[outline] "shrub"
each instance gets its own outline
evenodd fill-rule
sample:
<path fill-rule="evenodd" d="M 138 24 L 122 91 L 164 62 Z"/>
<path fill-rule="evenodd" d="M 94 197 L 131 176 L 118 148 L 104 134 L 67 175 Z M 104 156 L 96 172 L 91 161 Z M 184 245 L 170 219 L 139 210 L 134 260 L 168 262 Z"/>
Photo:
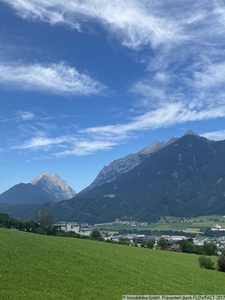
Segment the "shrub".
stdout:
<path fill-rule="evenodd" d="M 200 256 L 199 259 L 199 264 L 201 268 L 203 268 L 213 270 L 215 269 L 215 265 L 214 267 L 215 262 L 213 262 L 211 258 L 207 258 L 206 256 Z"/>
<path fill-rule="evenodd" d="M 218 271 L 223 272 L 225 272 L 225 258 L 218 258 L 217 264 L 218 268 Z"/>
<path fill-rule="evenodd" d="M 218 271 L 223 272 L 225 272 L 225 251 L 224 249 L 221 255 L 220 255 L 217 261 Z"/>
<path fill-rule="evenodd" d="M 102 237 L 99 231 L 95 229 L 91 232 L 90 236 L 91 238 L 97 240 L 101 240 L 102 238 Z"/>

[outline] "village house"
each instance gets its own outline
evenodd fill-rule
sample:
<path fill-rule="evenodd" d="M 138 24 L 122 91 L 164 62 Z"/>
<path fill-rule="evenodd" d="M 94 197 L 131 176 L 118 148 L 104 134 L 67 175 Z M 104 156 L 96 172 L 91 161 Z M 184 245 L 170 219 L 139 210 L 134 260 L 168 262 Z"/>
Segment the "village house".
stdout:
<path fill-rule="evenodd" d="M 169 240 L 165 241 L 167 242 L 167 250 L 176 251 L 181 251 L 180 249 L 180 245 L 179 240 Z"/>
<path fill-rule="evenodd" d="M 151 240 L 154 242 L 155 245 L 155 237 L 151 236 L 137 236 L 139 237 L 134 237 L 132 240 L 132 245 L 136 245 L 140 247 L 142 246 L 147 247 L 148 241 Z"/>
<path fill-rule="evenodd" d="M 58 230 L 63 230 L 61 231 L 69 232 L 71 231 L 84 236 L 90 236 L 90 235 L 93 230 L 92 228 L 88 227 L 83 227 L 80 225 L 79 225 L 76 223 L 58 222 L 59 223 L 55 223 L 54 226 L 56 228 L 58 228 Z"/>

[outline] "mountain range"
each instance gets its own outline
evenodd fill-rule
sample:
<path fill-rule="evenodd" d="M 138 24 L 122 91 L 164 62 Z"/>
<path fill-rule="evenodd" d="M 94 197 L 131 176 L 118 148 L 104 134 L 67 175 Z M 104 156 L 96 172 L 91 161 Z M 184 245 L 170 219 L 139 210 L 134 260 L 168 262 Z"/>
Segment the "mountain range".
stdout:
<path fill-rule="evenodd" d="M 30 204 L 28 205 L 35 204 L 42 204 L 48 202 L 56 202 L 70 198 L 72 198 L 76 193 L 60 176 L 55 173 L 50 174 L 42 173 L 37 177 L 29 183 L 21 183 L 14 186 L 0 195 L 0 204 Z"/>
<path fill-rule="evenodd" d="M 101 170 L 96 178 L 90 186 L 86 188 L 83 192 L 87 190 L 91 189 L 95 187 L 115 180 L 120 176 L 128 172 L 140 164 L 141 164 L 144 159 L 152 154 L 165 147 L 177 139 L 173 137 L 169 142 L 162 142 L 156 141 L 154 142 L 149 146 L 145 148 L 139 152 L 134 154 L 130 154 L 120 159 L 116 160 L 112 162 L 107 166 L 103 167 L 103 169 Z"/>
<path fill-rule="evenodd" d="M 189 217 L 207 214 L 225 214 L 225 141 L 211 141 L 194 133 L 190 129 L 185 135 L 180 138 L 173 138 L 168 142 L 155 142 L 148 147 L 135 154 L 131 154 L 113 162 L 108 166 L 102 169 L 92 184 L 74 197 L 68 200 L 55 203 L 50 202 L 44 205 L 53 215 L 56 220 L 96 223 L 113 221 L 117 218 L 151 222 L 157 220 L 162 216 L 168 215 Z M 25 218 L 27 214 L 34 215 L 36 211 L 30 208 L 26 212 L 20 214 L 21 218 Z"/>

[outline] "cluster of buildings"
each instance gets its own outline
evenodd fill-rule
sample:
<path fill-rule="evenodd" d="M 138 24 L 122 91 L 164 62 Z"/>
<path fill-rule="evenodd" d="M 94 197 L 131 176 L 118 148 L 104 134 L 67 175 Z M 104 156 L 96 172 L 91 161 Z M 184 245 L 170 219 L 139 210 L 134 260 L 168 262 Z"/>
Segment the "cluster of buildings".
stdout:
<path fill-rule="evenodd" d="M 216 224 L 216 226 L 211 228 L 212 231 L 225 231 L 225 228 L 218 224 Z"/>
<path fill-rule="evenodd" d="M 165 240 L 167 244 L 167 249 L 172 250 L 176 250 L 176 251 L 180 249 L 180 246 L 179 241 L 189 239 L 189 237 L 183 236 L 168 235 L 154 236 L 149 236 L 133 234 L 126 234 L 122 235 L 117 235 L 103 236 L 103 237 L 105 241 L 109 240 L 113 242 L 119 242 L 123 240 L 124 240 L 128 241 L 130 246 L 147 247 L 148 241 L 152 240 L 154 244 L 154 249 L 156 249 L 160 238 L 163 237 Z M 205 242 L 206 243 L 212 243 L 216 245 L 218 250 L 218 254 L 221 254 L 222 251 L 225 250 L 225 236 L 221 237 L 200 239 L 196 238 L 193 239 L 193 243 L 196 245 L 203 246 Z"/>
<path fill-rule="evenodd" d="M 120 234 L 122 235 L 114 234 L 110 235 L 104 234 L 102 236 L 105 241 L 109 241 L 116 242 L 126 241 L 130 246 L 147 247 L 148 241 L 151 240 L 153 241 L 154 247 L 156 250 L 159 240 L 162 236 L 166 240 L 167 248 L 171 250 L 179 250 L 180 245 L 178 241 L 190 239 L 185 236 L 167 235 L 155 236 L 157 235 L 152 236 L 148 236 L 135 234 Z M 68 222 L 58 222 L 53 225 L 60 230 L 67 232 L 71 232 L 71 231 L 84 236 L 90 236 L 94 228 L 87 224 L 82 224 L 80 225 L 76 223 Z M 221 237 L 209 237 L 204 239 L 200 238 L 194 238 L 192 242 L 196 245 L 202 246 L 206 243 L 212 243 L 216 245 L 218 250 L 219 255 L 225 248 L 225 235 Z M 220 225 L 216 224 L 216 226 L 210 229 L 216 231 L 225 231 L 225 228 L 222 228 Z M 136 224 L 132 226 L 146 226 L 142 224 L 148 224 L 146 223 L 142 223 L 132 222 L 124 222 L 128 225 Z M 124 221 L 116 221 L 120 224 Z M 103 225 L 102 223 L 97 225 Z"/>
<path fill-rule="evenodd" d="M 103 236 L 103 237 L 105 241 L 109 240 L 113 242 L 120 242 L 126 240 L 129 244 L 130 246 L 147 247 L 148 241 L 152 239 L 154 246 L 152 247 L 156 249 L 160 238 L 163 237 L 165 240 L 167 244 L 167 248 L 173 250 L 177 250 L 180 246 L 178 242 L 184 239 L 188 239 L 187 237 L 183 236 L 172 236 L 168 235 L 156 236 L 149 236 L 133 234 L 126 234 L 122 235 L 117 235 Z"/>
<path fill-rule="evenodd" d="M 142 227 L 149 225 L 149 223 L 145 222 L 129 221 L 123 221 L 118 219 L 113 222 L 111 222 L 105 223 L 95 224 L 95 226 L 100 227 L 98 226 L 111 225 L 115 225 L 130 226 L 135 226 L 133 227 L 140 226 L 144 226 Z"/>
<path fill-rule="evenodd" d="M 222 251 L 225 250 L 225 236 L 221 236 L 223 237 L 212 237 L 203 239 L 199 239 L 195 238 L 193 239 L 193 243 L 197 245 L 202 246 L 205 244 L 203 243 L 212 243 L 216 245 L 218 250 L 218 254 L 221 254 Z"/>
<path fill-rule="evenodd" d="M 61 230 L 67 232 L 71 232 L 71 231 L 84 236 L 90 236 L 90 235 L 93 230 L 94 229 L 87 224 L 83 224 L 79 225 L 76 223 L 58 222 L 59 223 L 55 223 L 54 226 L 56 228 L 59 230 Z"/>

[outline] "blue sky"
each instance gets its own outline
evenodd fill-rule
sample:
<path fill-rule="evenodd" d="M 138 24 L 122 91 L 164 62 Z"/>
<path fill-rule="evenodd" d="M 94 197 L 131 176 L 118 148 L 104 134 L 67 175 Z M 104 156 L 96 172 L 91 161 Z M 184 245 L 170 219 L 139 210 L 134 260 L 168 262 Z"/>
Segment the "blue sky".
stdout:
<path fill-rule="evenodd" d="M 77 192 L 88 186 L 95 178 L 100 170 L 114 160 L 138 151 L 156 141 L 167 141 L 173 136 L 180 137 L 190 128 L 199 134 L 213 140 L 225 140 L 225 5 L 223 1 L 131 0 L 66 0 L 0 0 L 0 163 L 0 194 L 19 182 L 29 182 L 41 172 L 56 172 L 72 186 Z"/>

